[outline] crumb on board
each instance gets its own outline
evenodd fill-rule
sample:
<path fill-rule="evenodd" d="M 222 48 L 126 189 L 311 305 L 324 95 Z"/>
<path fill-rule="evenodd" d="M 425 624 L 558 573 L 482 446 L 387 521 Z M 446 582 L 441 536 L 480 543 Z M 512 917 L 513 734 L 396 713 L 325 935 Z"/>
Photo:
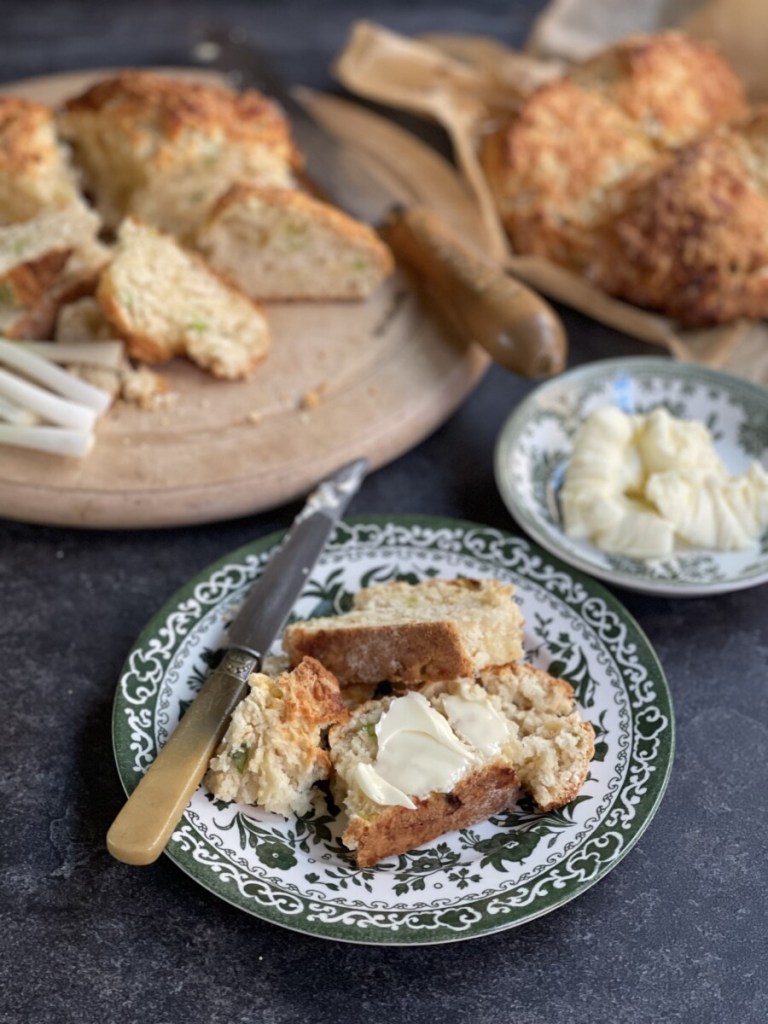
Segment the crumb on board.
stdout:
<path fill-rule="evenodd" d="M 304 393 L 300 401 L 300 408 L 305 411 L 313 409 L 317 407 L 328 390 L 328 383 L 324 381 L 318 384 L 315 388 Z"/>

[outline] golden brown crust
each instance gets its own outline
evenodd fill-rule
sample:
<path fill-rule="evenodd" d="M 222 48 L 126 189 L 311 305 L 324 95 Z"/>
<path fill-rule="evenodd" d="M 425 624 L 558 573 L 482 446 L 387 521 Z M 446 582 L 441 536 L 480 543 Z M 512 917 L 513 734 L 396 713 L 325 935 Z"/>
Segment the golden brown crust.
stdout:
<path fill-rule="evenodd" d="M 465 828 L 503 810 L 514 807 L 519 794 L 519 784 L 514 770 L 507 763 L 495 762 L 474 772 L 459 782 L 451 793 L 433 793 L 424 799 L 415 799 L 416 810 L 400 807 L 387 807 L 370 822 L 358 817 L 352 819 L 342 838 L 345 845 L 354 850 L 356 863 L 360 867 L 368 867 L 387 857 L 406 852 L 434 839 L 451 830 Z"/>
<path fill-rule="evenodd" d="M 160 169 L 183 162 L 185 134 L 191 131 L 223 138 L 232 143 L 247 144 L 255 142 L 284 149 L 290 161 L 298 164 L 299 158 L 290 141 L 285 117 L 274 103 L 253 89 L 238 93 L 225 87 L 165 76 L 151 71 L 127 70 L 115 76 L 97 82 L 83 93 L 65 102 L 62 123 L 65 133 L 73 131 L 80 116 L 107 116 L 110 131 L 121 134 L 138 144 L 153 143 L 147 161 Z"/>
<path fill-rule="evenodd" d="M 352 683 L 375 683 L 385 680 L 411 683 L 454 678 L 471 674 L 473 670 L 472 660 L 464 650 L 458 630 L 451 622 L 406 622 L 398 625 L 348 626 L 344 631 L 313 628 L 304 629 L 302 623 L 295 623 L 285 634 L 284 645 L 292 665 L 307 655 L 316 658 L 338 676 L 342 686 Z"/>
<path fill-rule="evenodd" d="M 607 293 L 662 312 L 688 327 L 766 315 L 764 182 L 755 186 L 768 152 L 762 148 L 763 131 L 752 129 L 751 152 L 745 157 L 744 134 L 724 126 L 743 120 L 747 112 L 744 89 L 735 73 L 711 46 L 675 33 L 630 37 L 569 71 L 564 78 L 534 91 L 507 125 L 487 139 L 480 154 L 503 220 L 517 252 L 543 257 L 580 273 Z"/>
<path fill-rule="evenodd" d="M 29 307 L 39 301 L 43 295 L 52 285 L 63 268 L 72 252 L 71 248 L 52 249 L 36 259 L 18 264 L 0 276 L 0 296 L 3 302 L 18 307 Z"/>
<path fill-rule="evenodd" d="M 68 265 L 72 250 L 68 249 L 52 250 L 37 260 L 18 265 L 0 279 L 0 299 L 3 317 L 2 332 L 6 337 L 17 339 L 46 339 L 51 338 L 60 309 L 66 304 L 93 292 L 96 286 L 98 272 L 95 268 L 77 273 L 70 273 Z"/>
<path fill-rule="evenodd" d="M 568 77 L 585 89 L 595 91 L 617 106 L 650 137 L 666 146 L 677 147 L 699 136 L 719 124 L 740 119 L 747 113 L 747 106 L 744 86 L 734 71 L 711 45 L 674 31 L 652 35 L 635 35 L 628 37 L 570 71 Z"/>
<path fill-rule="evenodd" d="M 33 101 L 13 96 L 2 96 L 0 100 L 0 172 L 11 172 L 21 175 L 37 171 L 41 162 L 58 159 L 52 136 L 48 137 L 47 132 L 53 125 L 53 115 L 49 108 Z"/>
<path fill-rule="evenodd" d="M 592 248 L 592 232 L 611 209 L 620 206 L 624 184 L 645 180 L 660 164 L 659 152 L 642 131 L 617 107 L 566 79 L 539 88 L 511 124 L 486 139 L 481 158 L 507 230 L 517 252 L 541 255 L 568 266 L 581 267 Z"/>
<path fill-rule="evenodd" d="M 642 306 L 661 309 L 685 327 L 707 326 L 741 317 L 758 318 L 768 316 L 768 191 L 753 169 L 760 165 L 754 150 L 768 141 L 765 119 L 759 118 L 744 131 L 724 128 L 685 147 L 661 173 L 631 196 L 621 217 L 604 227 L 588 274 L 604 290 Z"/>
<path fill-rule="evenodd" d="M 74 201 L 76 194 L 75 180 L 55 133 L 53 112 L 44 105 L 15 96 L 1 96 L 0 101 L 0 224 L 13 224 L 29 220 L 46 208 L 65 206 Z"/>
<path fill-rule="evenodd" d="M 338 682 L 334 675 L 316 659 L 307 656 L 289 673 L 278 677 L 278 681 L 290 674 L 291 685 L 284 693 L 282 706 L 281 719 L 286 725 L 307 726 L 310 722 L 320 729 L 348 721 L 350 714 L 341 697 Z"/>

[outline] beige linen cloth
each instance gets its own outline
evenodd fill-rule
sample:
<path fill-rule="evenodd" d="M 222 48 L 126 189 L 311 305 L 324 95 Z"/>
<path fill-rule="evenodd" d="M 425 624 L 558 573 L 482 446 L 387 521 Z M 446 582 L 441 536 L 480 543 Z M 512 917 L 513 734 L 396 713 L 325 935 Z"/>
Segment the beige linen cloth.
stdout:
<path fill-rule="evenodd" d="M 667 348 L 678 359 L 700 363 L 768 384 L 768 323 L 745 321 L 704 330 L 681 332 L 668 320 L 602 294 L 578 276 L 539 257 L 520 256 L 511 251 L 477 157 L 478 139 L 525 93 L 558 74 L 572 61 L 583 59 L 630 33 L 677 27 L 699 37 L 714 40 L 745 81 L 752 100 L 768 100 L 768 67 L 763 43 L 768 37 L 768 0 L 553 0 L 537 21 L 523 51 L 514 51 L 496 39 L 450 35 L 406 38 L 368 21 L 356 22 L 334 68 L 337 79 L 351 91 L 372 100 L 437 121 L 445 128 L 453 145 L 458 166 L 477 199 L 491 254 L 516 275 L 544 294 L 633 337 Z"/>

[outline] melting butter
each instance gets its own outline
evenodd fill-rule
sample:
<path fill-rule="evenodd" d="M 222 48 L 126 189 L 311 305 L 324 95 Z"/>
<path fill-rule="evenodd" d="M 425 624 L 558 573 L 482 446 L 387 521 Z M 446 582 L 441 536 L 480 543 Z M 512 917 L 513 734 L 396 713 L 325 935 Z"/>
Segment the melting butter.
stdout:
<path fill-rule="evenodd" d="M 354 782 L 376 804 L 415 808 L 414 798 L 422 798 L 433 792 L 449 792 L 478 762 L 477 755 L 457 737 L 446 719 L 429 704 L 421 694 L 412 692 L 394 699 L 379 720 L 375 730 L 378 742 L 378 752 L 374 764 L 356 766 Z"/>
<path fill-rule="evenodd" d="M 442 698 L 442 703 L 451 725 L 459 735 L 476 750 L 487 756 L 497 754 L 510 737 L 508 722 L 496 709 L 490 701 L 487 693 L 479 686 L 469 681 L 462 681 L 454 691 Z"/>

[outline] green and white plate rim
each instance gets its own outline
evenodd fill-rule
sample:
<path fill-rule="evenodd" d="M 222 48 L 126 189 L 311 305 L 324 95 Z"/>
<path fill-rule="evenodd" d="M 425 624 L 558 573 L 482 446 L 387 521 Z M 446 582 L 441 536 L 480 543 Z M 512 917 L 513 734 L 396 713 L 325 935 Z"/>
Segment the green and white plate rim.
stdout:
<path fill-rule="evenodd" d="M 573 369 L 535 388 L 511 414 L 498 435 L 495 454 L 495 475 L 500 494 L 516 522 L 539 544 L 571 565 L 599 579 L 638 592 L 674 596 L 704 596 L 753 587 L 768 581 L 768 530 L 749 548 L 738 552 L 682 551 L 664 559 L 645 560 L 609 556 L 586 540 L 574 540 L 565 534 L 558 519 L 553 483 L 562 476 L 577 429 L 587 415 L 598 407 L 615 403 L 627 410 L 644 413 L 662 404 L 675 416 L 702 421 L 710 429 L 719 455 L 732 473 L 741 473 L 755 460 L 768 470 L 768 390 L 760 385 L 703 366 L 655 357 L 599 360 Z"/>
<path fill-rule="evenodd" d="M 216 801 L 203 785 L 197 790 L 166 849 L 167 856 L 204 888 L 254 916 L 317 937 L 381 945 L 420 945 L 479 937 L 527 922 L 566 904 L 602 878 L 633 847 L 653 817 L 665 790 L 674 755 L 673 708 L 662 668 L 648 640 L 623 606 L 594 580 L 573 571 L 521 537 L 482 524 L 428 517 L 354 517 L 339 524 L 309 579 L 294 612 L 297 618 L 342 611 L 359 587 L 392 579 L 492 577 L 514 584 L 525 619 L 525 658 L 572 682 L 584 714 L 596 728 L 596 751 L 587 780 L 578 799 L 556 812 L 541 814 L 523 802 L 515 809 L 368 869 L 357 869 L 340 842 L 338 825 L 321 792 L 308 815 L 286 819 L 255 808 Z M 120 777 L 127 794 L 133 790 L 198 689 L 225 636 L 226 624 L 283 535 L 273 534 L 223 557 L 185 584 L 148 623 L 127 658 L 117 687 L 113 715 L 113 744 Z"/>

